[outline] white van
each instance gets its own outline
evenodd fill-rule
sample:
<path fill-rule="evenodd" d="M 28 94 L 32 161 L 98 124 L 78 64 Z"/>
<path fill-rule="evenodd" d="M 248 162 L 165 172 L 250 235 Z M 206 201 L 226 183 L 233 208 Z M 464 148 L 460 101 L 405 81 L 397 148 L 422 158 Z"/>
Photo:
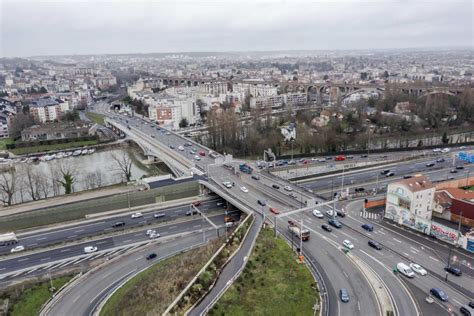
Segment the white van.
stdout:
<path fill-rule="evenodd" d="M 407 277 L 411 278 L 415 277 L 415 274 L 411 268 L 407 265 L 403 263 L 398 263 L 397 266 L 397 270 L 401 273 Z"/>
<path fill-rule="evenodd" d="M 84 248 L 84 253 L 92 253 L 97 251 L 99 249 L 95 246 L 87 246 L 85 247 Z"/>

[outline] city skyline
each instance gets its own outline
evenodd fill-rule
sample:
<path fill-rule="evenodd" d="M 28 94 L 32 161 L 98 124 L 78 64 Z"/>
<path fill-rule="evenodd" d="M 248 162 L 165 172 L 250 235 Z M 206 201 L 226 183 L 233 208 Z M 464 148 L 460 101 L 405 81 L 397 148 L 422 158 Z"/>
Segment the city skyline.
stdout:
<path fill-rule="evenodd" d="M 113 1 L 94 3 L 87 1 L 74 1 L 72 5 L 68 3 L 29 1 L 3 1 L 0 8 L 2 17 L 0 57 L 20 57 L 50 55 L 76 55 L 193 52 L 231 52 L 254 51 L 309 50 L 346 50 L 452 48 L 472 48 L 473 29 L 472 2 L 463 0 L 454 2 L 440 1 L 415 1 L 410 3 L 402 1 L 336 1 L 331 3 L 324 1 L 291 1 L 274 3 L 269 1 L 247 2 L 230 1 L 223 4 L 213 1 L 200 2 L 188 1 L 171 2 L 163 1 L 129 3 L 121 1 Z"/>

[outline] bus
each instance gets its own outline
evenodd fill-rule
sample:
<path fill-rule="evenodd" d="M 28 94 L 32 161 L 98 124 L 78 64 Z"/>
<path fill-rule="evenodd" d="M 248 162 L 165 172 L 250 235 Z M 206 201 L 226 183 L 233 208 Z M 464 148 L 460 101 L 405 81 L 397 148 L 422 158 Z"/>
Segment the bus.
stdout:
<path fill-rule="evenodd" d="M 11 232 L 11 233 L 0 234 L 0 246 L 14 245 L 14 244 L 18 243 L 18 240 L 15 234 L 16 233 Z"/>
<path fill-rule="evenodd" d="M 301 238 L 303 242 L 304 241 L 308 241 L 310 237 L 310 231 L 307 229 L 302 229 L 296 224 L 291 221 L 289 221 L 289 225 L 288 228 L 290 233 L 298 238 Z"/>

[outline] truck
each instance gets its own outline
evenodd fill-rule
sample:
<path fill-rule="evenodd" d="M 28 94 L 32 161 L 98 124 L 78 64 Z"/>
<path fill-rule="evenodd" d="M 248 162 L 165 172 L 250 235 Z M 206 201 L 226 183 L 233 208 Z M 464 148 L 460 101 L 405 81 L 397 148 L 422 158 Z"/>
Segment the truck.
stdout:
<path fill-rule="evenodd" d="M 290 233 L 303 241 L 308 241 L 310 237 L 310 231 L 306 229 L 301 229 L 299 225 L 298 225 L 292 221 L 288 221 L 288 229 Z"/>
<path fill-rule="evenodd" d="M 19 242 L 18 241 L 18 240 L 15 234 L 16 233 L 11 232 L 9 233 L 0 234 L 0 246 L 4 246 L 13 245 Z"/>
<path fill-rule="evenodd" d="M 239 165 L 239 169 L 240 171 L 248 174 L 252 174 L 253 168 L 248 165 L 248 164 L 243 163 Z"/>

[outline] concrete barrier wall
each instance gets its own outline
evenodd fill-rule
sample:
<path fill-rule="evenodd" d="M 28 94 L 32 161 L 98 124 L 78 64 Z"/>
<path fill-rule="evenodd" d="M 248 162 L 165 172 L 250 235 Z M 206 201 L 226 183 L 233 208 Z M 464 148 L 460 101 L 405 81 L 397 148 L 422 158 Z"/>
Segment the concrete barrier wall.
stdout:
<path fill-rule="evenodd" d="M 386 202 L 386 199 L 384 198 L 380 198 L 382 199 L 373 200 L 367 201 L 369 202 L 364 203 L 364 208 L 371 208 L 375 207 L 384 206 Z"/>
<path fill-rule="evenodd" d="M 465 177 L 463 178 L 446 181 L 440 182 L 441 183 L 436 183 L 436 189 L 439 190 L 449 188 L 457 188 L 467 186 L 473 186 L 474 184 L 474 176 L 470 176 L 469 178 Z"/>

